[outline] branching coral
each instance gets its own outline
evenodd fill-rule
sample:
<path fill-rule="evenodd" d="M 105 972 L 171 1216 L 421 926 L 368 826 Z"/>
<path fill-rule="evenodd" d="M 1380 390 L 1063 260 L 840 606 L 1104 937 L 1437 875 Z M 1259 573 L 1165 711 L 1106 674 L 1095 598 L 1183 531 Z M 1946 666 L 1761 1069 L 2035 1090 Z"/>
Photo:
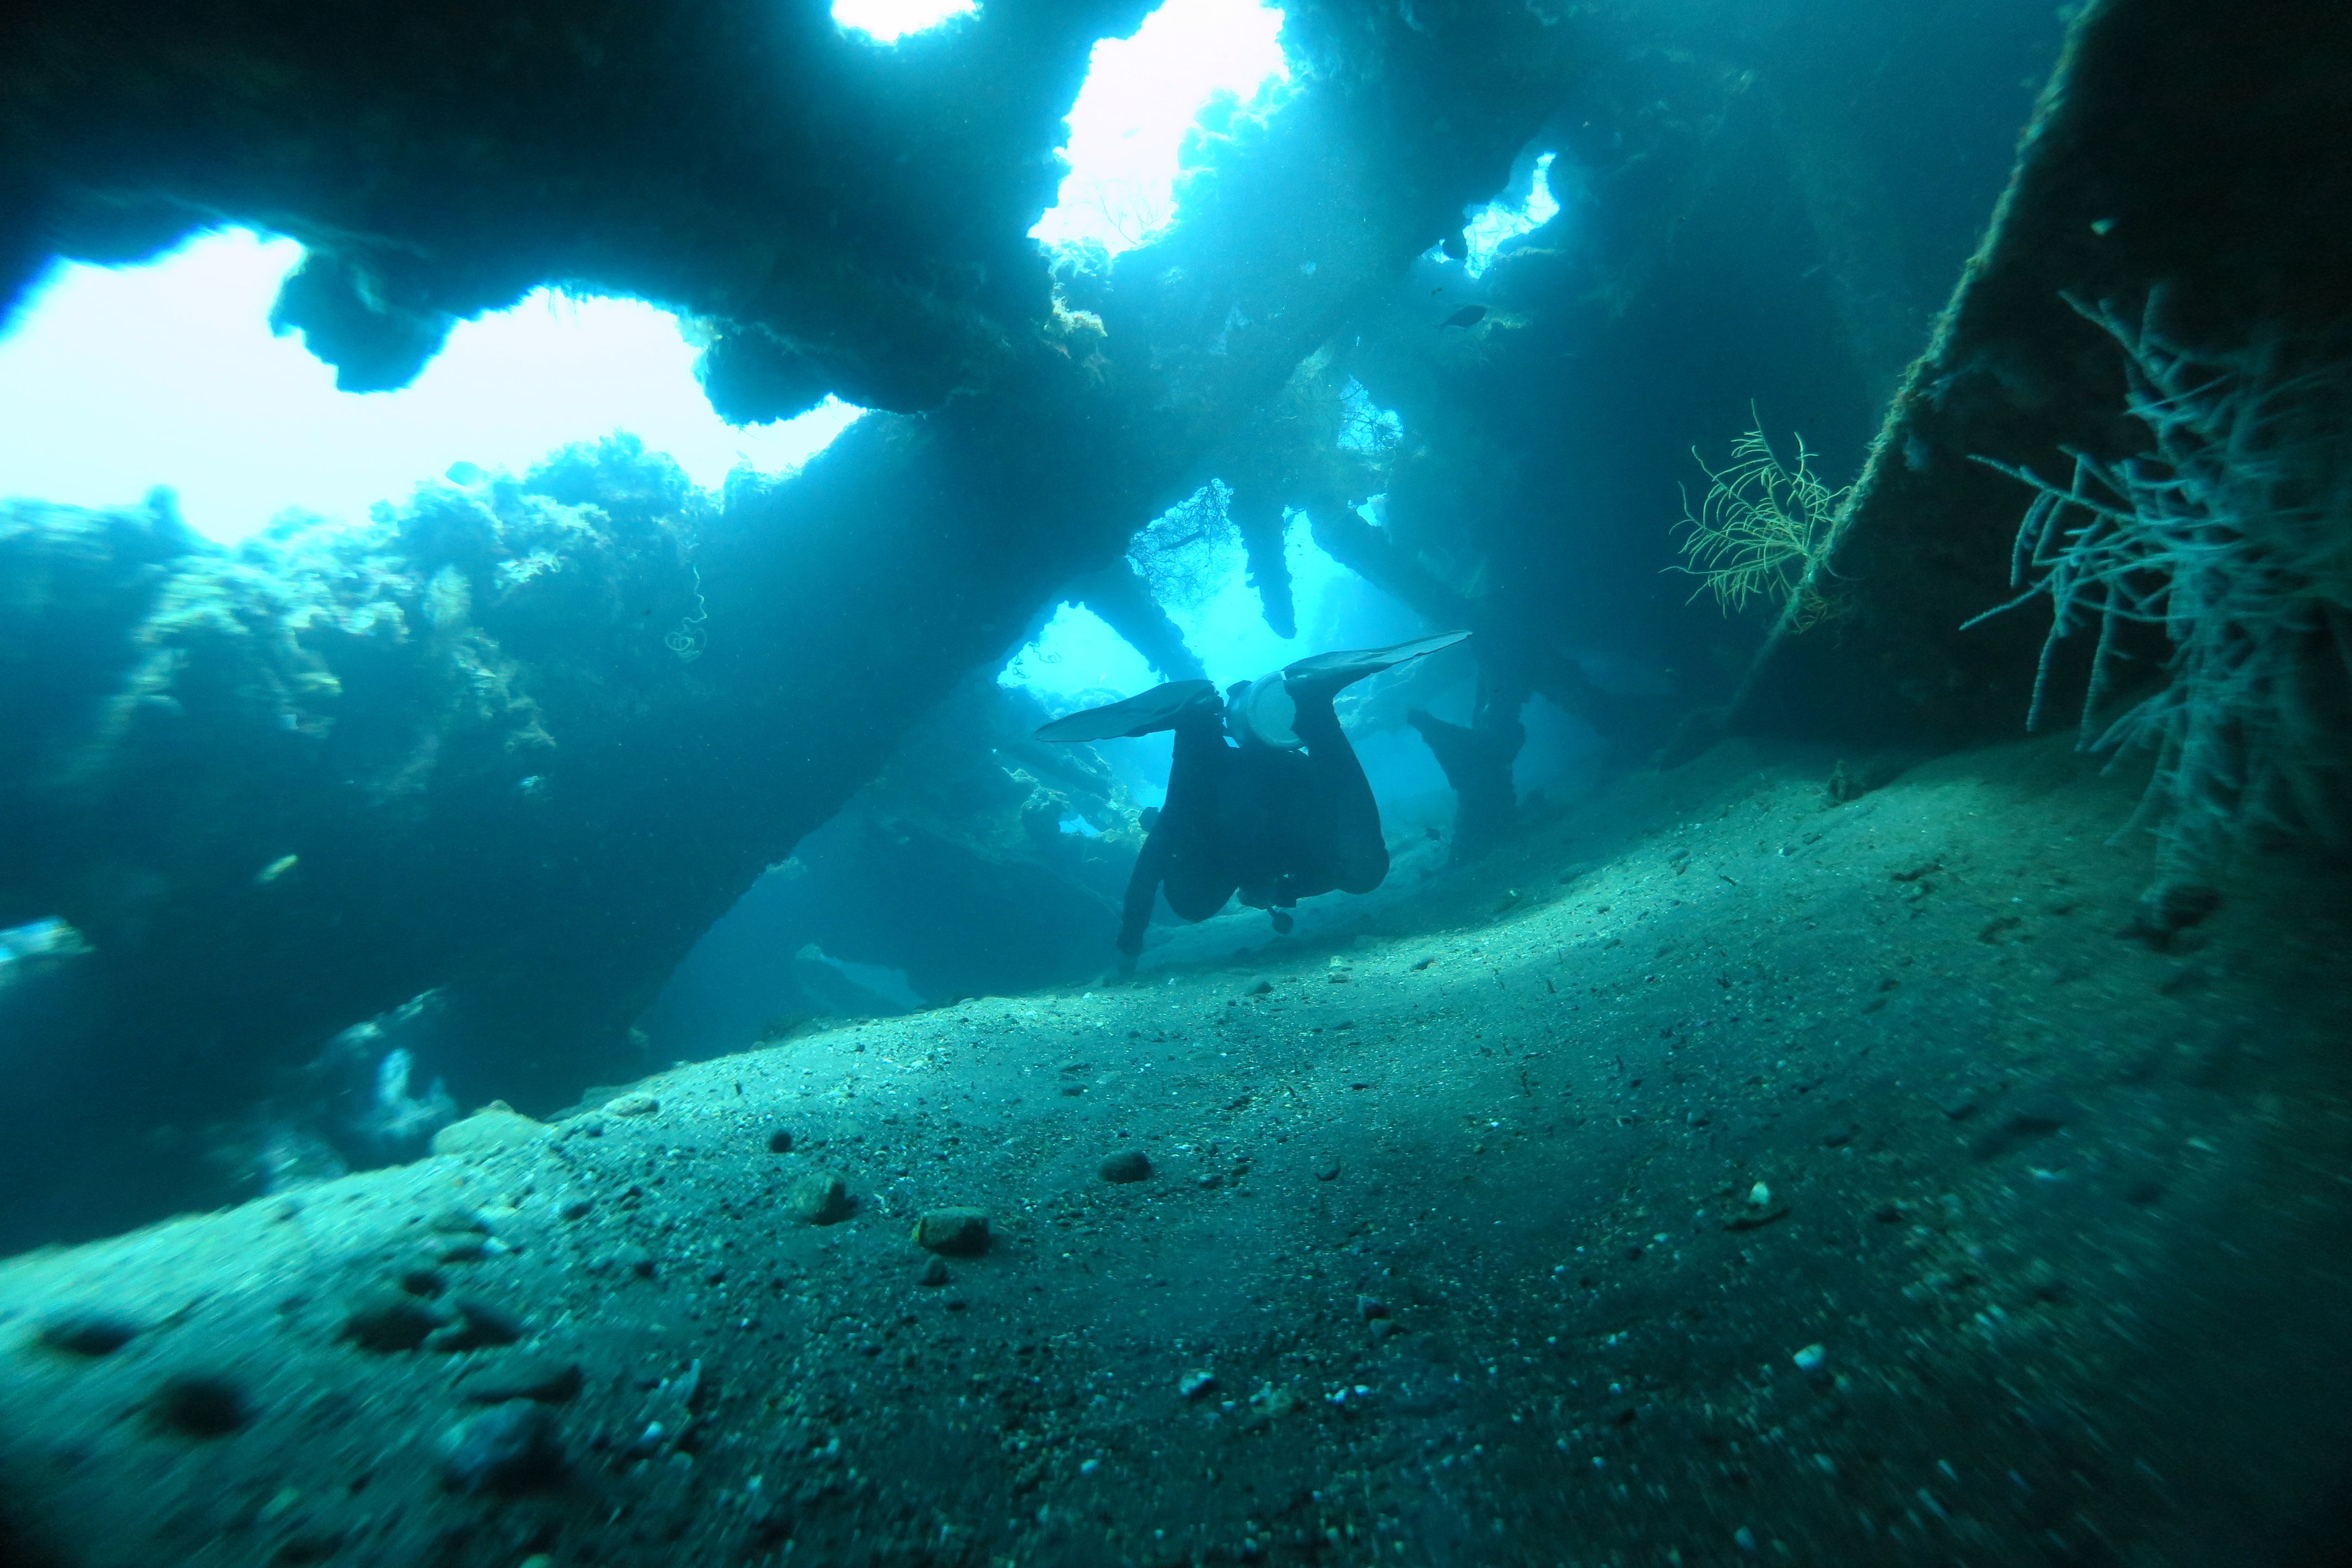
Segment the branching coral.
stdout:
<path fill-rule="evenodd" d="M 1223 552 L 1238 537 L 1230 515 L 1233 490 L 1221 481 L 1213 480 L 1137 532 L 1129 545 L 1129 559 L 1150 584 L 1150 597 L 1160 604 L 1182 609 L 1198 608 L 1222 585 Z"/>
<path fill-rule="evenodd" d="M 2250 828 L 2332 834 L 2344 773 L 2347 676 L 2352 674 L 2352 370 L 2336 346 L 2262 330 L 2231 353 L 2189 349 L 2168 339 L 2156 324 L 2161 300 L 2153 296 L 2137 324 L 2108 308 L 2068 301 L 2123 349 L 2128 416 L 2147 431 L 2151 449 L 2116 461 L 2070 450 L 2074 473 L 2063 488 L 2025 468 L 1979 458 L 2037 491 L 2017 535 L 2012 580 L 2022 591 L 1975 622 L 2047 596 L 2054 612 L 2037 675 L 2029 727 L 2040 718 L 2058 644 L 2094 624 L 2098 635 L 2080 721 L 2085 746 L 2106 752 L 2145 747 L 2158 753 L 2155 773 L 2131 826 L 2151 826 L 2159 837 L 2159 876 L 2149 910 L 2159 931 L 2183 923 L 2176 890 L 2193 887 Z M 2119 632 L 2133 624 L 2160 627 L 2173 647 L 2161 687 L 2102 724 L 2102 710 L 2117 676 Z"/>
<path fill-rule="evenodd" d="M 1693 454 L 1711 483 L 1696 515 L 1690 512 L 1685 494 L 1686 534 L 1679 547 L 1687 563 L 1670 568 L 1702 578 L 1700 591 L 1711 591 L 1726 614 L 1739 612 L 1752 595 L 1780 602 L 1797 595 L 1800 630 L 1829 614 L 1829 602 L 1811 585 L 1818 565 L 1851 487 L 1832 489 L 1811 470 L 1811 454 L 1797 436 L 1793 465 L 1780 458 L 1759 424 L 1734 442 L 1731 463 L 1718 471 Z"/>

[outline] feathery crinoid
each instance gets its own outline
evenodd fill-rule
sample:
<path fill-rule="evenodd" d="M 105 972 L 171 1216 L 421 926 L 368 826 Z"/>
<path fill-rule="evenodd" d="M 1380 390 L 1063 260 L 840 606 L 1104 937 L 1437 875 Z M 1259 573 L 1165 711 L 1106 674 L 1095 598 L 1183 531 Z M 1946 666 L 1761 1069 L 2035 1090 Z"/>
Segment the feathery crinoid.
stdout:
<path fill-rule="evenodd" d="M 1685 491 L 1685 536 L 1678 546 L 1685 563 L 1669 569 L 1701 577 L 1699 592 L 1711 591 L 1726 614 L 1738 613 L 1751 596 L 1760 595 L 1777 603 L 1798 597 L 1798 630 L 1824 618 L 1829 602 L 1811 586 L 1836 520 L 1852 487 L 1832 489 L 1811 471 L 1812 455 L 1800 437 L 1792 437 L 1793 462 L 1781 459 L 1759 423 L 1733 443 L 1731 462 L 1718 471 L 1693 454 L 1711 482 L 1697 511 L 1692 514 Z"/>

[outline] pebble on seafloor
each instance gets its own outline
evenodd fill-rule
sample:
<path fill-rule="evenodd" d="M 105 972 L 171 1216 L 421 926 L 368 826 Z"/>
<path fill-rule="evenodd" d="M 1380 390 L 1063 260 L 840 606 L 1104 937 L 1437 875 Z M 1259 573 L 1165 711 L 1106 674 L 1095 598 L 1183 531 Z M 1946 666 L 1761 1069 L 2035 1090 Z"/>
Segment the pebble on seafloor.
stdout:
<path fill-rule="evenodd" d="M 139 1326 L 126 1318 L 100 1310 L 68 1310 L 44 1321 L 37 1337 L 47 1348 L 92 1357 L 108 1354 L 126 1344 L 140 1332 Z"/>
<path fill-rule="evenodd" d="M 821 1226 L 833 1224 L 847 1216 L 851 1206 L 845 1182 L 837 1173 L 815 1172 L 800 1178 L 789 1191 L 785 1205 L 788 1213 L 803 1222 Z"/>
<path fill-rule="evenodd" d="M 429 1150 L 436 1155 L 472 1158 L 530 1144 L 548 1132 L 547 1125 L 516 1112 L 503 1101 L 495 1100 L 473 1115 L 441 1128 L 432 1138 Z"/>
<path fill-rule="evenodd" d="M 417 1350 L 436 1331 L 452 1323 L 448 1312 L 404 1291 L 383 1288 L 354 1299 L 347 1309 L 341 1337 L 365 1350 L 385 1353 Z"/>
<path fill-rule="evenodd" d="M 1189 1399 L 1196 1398 L 1214 1387 L 1216 1381 L 1214 1374 L 1207 1370 L 1192 1370 L 1181 1375 L 1178 1383 L 1178 1391 L 1182 1397 Z"/>
<path fill-rule="evenodd" d="M 545 1404 L 563 1404 L 573 1398 L 583 1385 L 583 1374 L 578 1363 L 558 1358 L 526 1356 L 513 1361 L 496 1361 L 464 1376 L 457 1386 L 458 1396 L 468 1404 L 497 1405 L 520 1399 Z"/>
<path fill-rule="evenodd" d="M 164 1380 L 149 1406 L 152 1420 L 157 1427 L 201 1438 L 223 1437 L 242 1429 L 253 1418 L 252 1407 L 241 1389 L 225 1377 L 205 1373 L 179 1373 Z"/>
<path fill-rule="evenodd" d="M 425 1341 L 425 1349 L 448 1353 L 514 1344 L 524 1337 L 528 1327 L 516 1316 L 479 1298 L 459 1294 L 450 1301 L 459 1320 L 437 1329 Z"/>
<path fill-rule="evenodd" d="M 986 1252 L 990 1244 L 989 1220 L 984 1211 L 969 1207 L 950 1207 L 928 1211 L 919 1217 L 912 1234 L 916 1244 L 936 1254 L 970 1256 Z"/>
<path fill-rule="evenodd" d="M 526 1398 L 501 1404 L 453 1427 L 443 1439 L 443 1475 L 451 1490 L 513 1494 L 542 1489 L 554 1483 L 562 1476 L 562 1458 L 556 1422 L 544 1405 Z"/>
<path fill-rule="evenodd" d="M 1129 1184 L 1144 1181 L 1152 1175 L 1153 1168 L 1150 1160 L 1140 1150 L 1129 1149 L 1118 1152 L 1103 1160 L 1098 1169 L 1101 1179 L 1113 1184 Z"/>

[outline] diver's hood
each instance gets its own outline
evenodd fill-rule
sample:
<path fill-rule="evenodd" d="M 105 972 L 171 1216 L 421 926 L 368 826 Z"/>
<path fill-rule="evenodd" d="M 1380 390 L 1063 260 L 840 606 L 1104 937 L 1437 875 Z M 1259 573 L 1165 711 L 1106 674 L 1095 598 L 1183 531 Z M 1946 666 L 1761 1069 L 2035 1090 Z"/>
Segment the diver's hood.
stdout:
<path fill-rule="evenodd" d="M 1168 682 L 1122 701 L 1071 713 L 1040 727 L 1034 732 L 1034 739 L 1055 742 L 1082 742 L 1142 735 L 1174 727 L 1181 712 L 1205 696 L 1213 698 L 1216 689 L 1212 681 L 1198 679 Z"/>

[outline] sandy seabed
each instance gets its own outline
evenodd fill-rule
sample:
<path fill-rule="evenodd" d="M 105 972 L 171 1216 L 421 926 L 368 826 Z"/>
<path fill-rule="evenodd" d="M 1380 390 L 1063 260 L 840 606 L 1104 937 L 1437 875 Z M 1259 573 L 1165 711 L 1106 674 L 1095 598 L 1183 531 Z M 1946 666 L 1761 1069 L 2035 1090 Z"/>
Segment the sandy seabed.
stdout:
<path fill-rule="evenodd" d="M 1832 754 L 1735 742 L 1676 773 L 1626 775 L 1470 867 L 1437 871 L 1424 845 L 1370 900 L 1318 900 L 1286 940 L 1247 913 L 1166 935 L 1136 973 L 1072 994 L 985 999 L 676 1068 L 544 1126 L 491 1115 L 458 1125 L 450 1154 L 0 1265 L 0 1558 L 28 1565 L 1095 1564 L 2334 1563 L 2352 1444 L 2352 995 L 2344 868 L 2299 850 L 2252 858 L 2215 915 L 2160 949 L 2129 932 L 2151 846 L 2110 840 L 2137 786 L 2049 742 L 1928 762 L 1856 802 L 1828 801 Z"/>

